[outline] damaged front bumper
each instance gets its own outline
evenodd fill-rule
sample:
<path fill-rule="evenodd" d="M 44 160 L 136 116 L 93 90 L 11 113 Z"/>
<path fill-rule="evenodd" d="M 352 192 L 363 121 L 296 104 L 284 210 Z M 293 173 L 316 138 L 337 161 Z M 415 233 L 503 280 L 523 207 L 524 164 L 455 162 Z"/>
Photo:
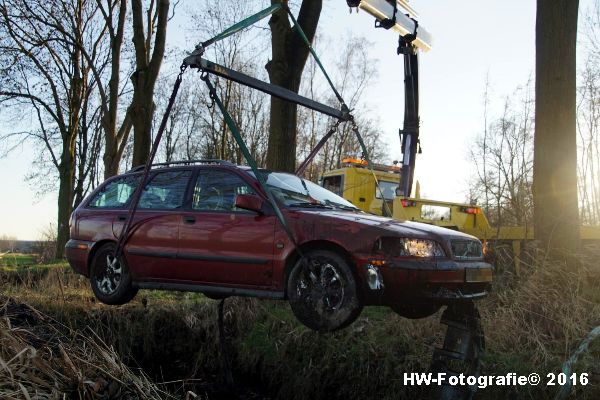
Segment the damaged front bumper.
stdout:
<path fill-rule="evenodd" d="M 367 304 L 380 305 L 388 305 L 409 300 L 414 301 L 433 301 L 443 304 L 467 300 L 475 300 L 485 297 L 490 289 L 493 276 L 493 266 L 482 261 L 428 260 L 383 260 L 363 259 L 361 263 L 365 283 L 364 288 L 365 299 Z"/>

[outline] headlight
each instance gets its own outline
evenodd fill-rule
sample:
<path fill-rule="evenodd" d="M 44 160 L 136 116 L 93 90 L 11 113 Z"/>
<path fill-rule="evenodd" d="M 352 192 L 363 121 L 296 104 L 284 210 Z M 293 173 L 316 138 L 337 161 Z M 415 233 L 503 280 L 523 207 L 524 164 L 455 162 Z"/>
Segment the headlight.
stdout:
<path fill-rule="evenodd" d="M 379 254 L 385 257 L 421 257 L 425 258 L 438 257 L 445 257 L 446 255 L 445 251 L 439 243 L 433 240 L 412 238 L 401 238 L 388 236 L 386 237 L 381 237 L 375 242 L 373 250 L 374 253 Z"/>
<path fill-rule="evenodd" d="M 424 239 L 400 238 L 400 256 L 427 257 L 444 257 L 445 255 L 444 251 L 439 243 L 435 241 L 431 240 Z"/>

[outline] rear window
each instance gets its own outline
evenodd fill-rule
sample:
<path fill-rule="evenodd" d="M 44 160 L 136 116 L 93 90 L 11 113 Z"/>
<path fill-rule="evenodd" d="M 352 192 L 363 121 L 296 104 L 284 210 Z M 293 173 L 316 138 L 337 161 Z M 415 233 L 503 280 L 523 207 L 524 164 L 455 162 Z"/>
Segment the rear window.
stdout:
<path fill-rule="evenodd" d="M 89 207 L 106 209 L 121 208 L 125 207 L 138 184 L 140 177 L 139 175 L 133 176 L 124 176 L 113 180 L 104 186 L 92 199 L 88 205 Z"/>
<path fill-rule="evenodd" d="M 180 170 L 176 171 L 169 171 L 159 172 L 154 175 L 146 186 L 140 198 L 138 207 L 141 209 L 174 209 L 181 208 L 183 205 L 185 194 L 191 173 L 191 170 Z M 104 186 L 92 199 L 87 207 L 105 209 L 115 209 L 127 207 L 130 200 L 141 178 L 140 174 L 133 176 L 126 176 L 115 179 Z"/>
<path fill-rule="evenodd" d="M 140 198 L 139 205 L 139 209 L 177 209 L 182 207 L 187 187 L 191 174 L 191 170 L 170 171 L 160 172 L 155 175 L 146 186 Z"/>

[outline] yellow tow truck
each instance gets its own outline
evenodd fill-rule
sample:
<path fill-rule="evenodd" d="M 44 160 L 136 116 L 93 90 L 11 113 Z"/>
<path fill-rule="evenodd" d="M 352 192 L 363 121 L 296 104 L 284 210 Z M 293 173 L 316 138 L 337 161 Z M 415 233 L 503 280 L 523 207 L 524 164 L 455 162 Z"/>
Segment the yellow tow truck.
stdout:
<path fill-rule="evenodd" d="M 419 183 L 416 184 L 415 197 L 404 197 L 398 189 L 402 167 L 375 164 L 372 171 L 368 169 L 366 160 L 352 158 L 344 158 L 341 167 L 327 172 L 321 178 L 321 186 L 341 196 L 366 212 L 390 216 L 395 219 L 423 222 L 471 234 L 484 242 L 495 241 L 509 243 L 515 256 L 515 270 L 519 270 L 519 258 L 524 240 L 534 240 L 533 226 L 491 226 L 488 220 L 480 207 L 472 204 L 456 203 L 424 199 L 420 197 Z M 600 240 L 600 227 L 581 226 L 581 240 Z M 375 176 L 380 185 L 381 193 L 377 189 Z"/>

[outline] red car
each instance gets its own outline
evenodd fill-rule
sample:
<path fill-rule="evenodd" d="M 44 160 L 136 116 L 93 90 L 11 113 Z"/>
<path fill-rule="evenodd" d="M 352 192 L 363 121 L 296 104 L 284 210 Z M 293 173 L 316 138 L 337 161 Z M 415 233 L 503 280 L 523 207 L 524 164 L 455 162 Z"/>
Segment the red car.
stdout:
<path fill-rule="evenodd" d="M 355 320 L 365 305 L 386 305 L 407 318 L 421 318 L 435 313 L 442 305 L 481 298 L 489 289 L 492 277 L 492 266 L 484 261 L 481 242 L 474 237 L 455 231 L 415 222 L 402 222 L 365 213 L 337 195 L 311 182 L 287 173 L 261 171 L 300 249 L 295 247 L 279 222 L 263 190 L 250 169 L 221 161 L 206 160 L 155 165 L 141 196 L 131 235 L 119 260 L 113 258 L 117 239 L 127 217 L 129 202 L 142 174 L 142 167 L 109 179 L 88 196 L 72 214 L 70 224 L 70 239 L 66 246 L 66 256 L 74 270 L 89 278 L 96 297 L 105 304 L 122 304 L 131 300 L 140 288 L 202 292 L 210 297 L 247 296 L 288 300 L 297 318 L 311 329 L 327 331 L 343 328 Z"/>

